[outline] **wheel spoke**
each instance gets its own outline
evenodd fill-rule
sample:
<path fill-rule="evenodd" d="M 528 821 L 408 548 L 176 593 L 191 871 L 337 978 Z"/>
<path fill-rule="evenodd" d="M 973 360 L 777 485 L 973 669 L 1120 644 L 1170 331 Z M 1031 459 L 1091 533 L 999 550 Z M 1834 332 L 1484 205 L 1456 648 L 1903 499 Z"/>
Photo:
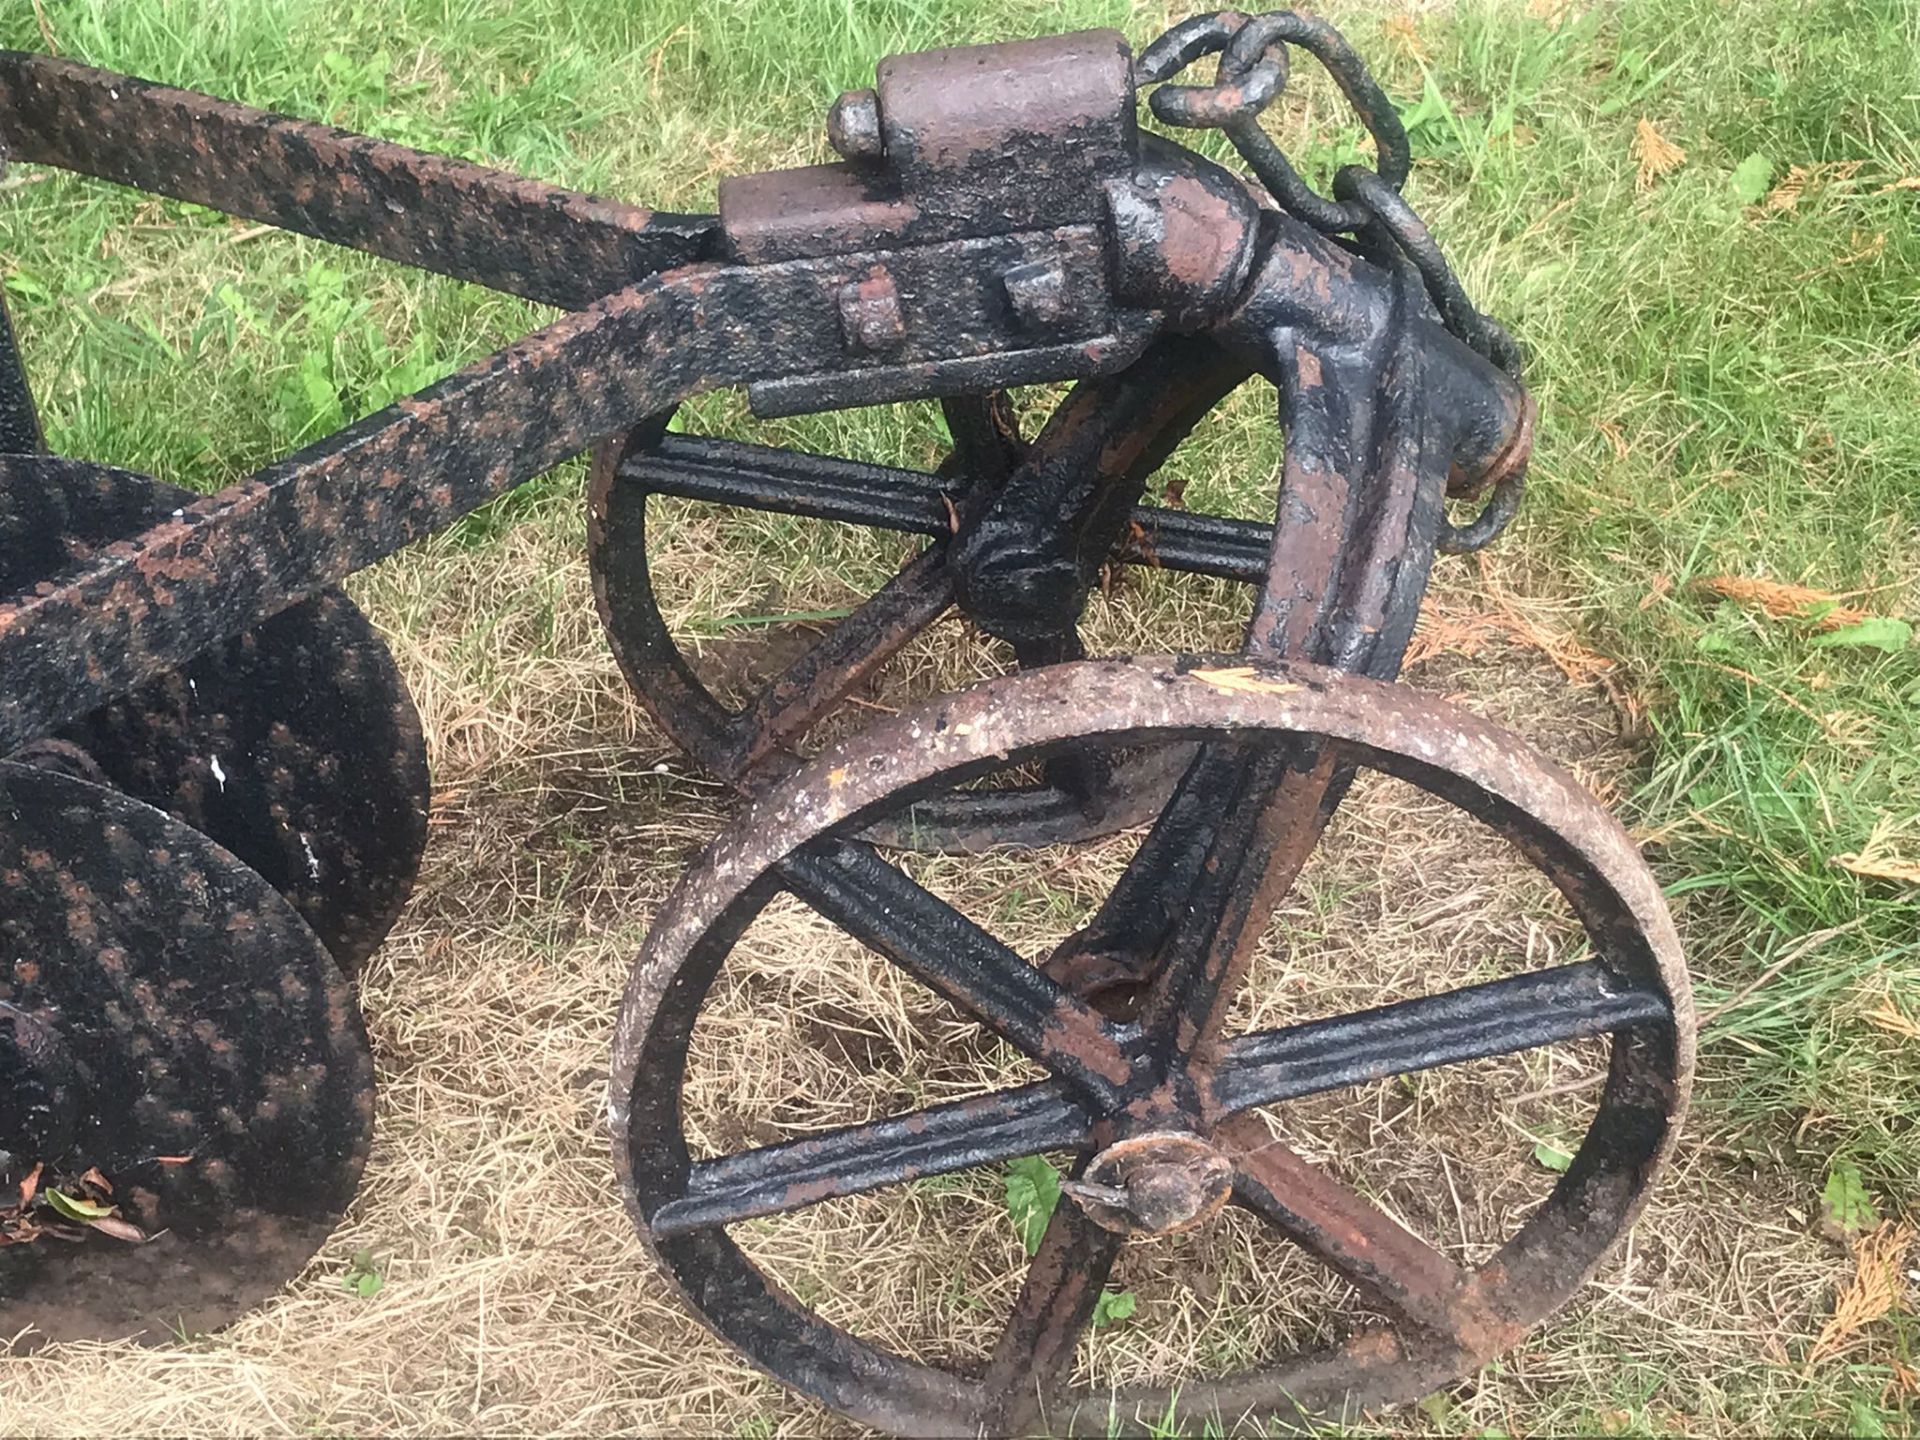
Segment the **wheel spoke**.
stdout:
<path fill-rule="evenodd" d="M 983 395 L 952 397 L 941 400 L 942 411 L 954 446 L 950 462 L 969 494 L 997 489 L 1004 484 L 1020 461 L 1023 448 L 1016 416 L 1006 392 L 994 392 Z"/>
<path fill-rule="evenodd" d="M 663 1238 L 760 1216 L 787 1213 L 830 1199 L 1053 1149 L 1070 1148 L 1085 1141 L 1091 1122 L 1067 1096 L 1061 1082 L 1049 1082 L 935 1107 L 697 1163 L 691 1167 L 684 1196 L 661 1205 L 649 1218 L 650 1231 Z"/>
<path fill-rule="evenodd" d="M 958 500 L 955 484 L 933 474 L 731 440 L 669 434 L 652 450 L 636 452 L 621 463 L 618 479 L 651 493 L 942 538 L 952 532 L 949 502 Z M 1130 563 L 1257 584 L 1265 574 L 1273 534 L 1269 524 L 1158 506 L 1136 505 L 1115 556 Z"/>
<path fill-rule="evenodd" d="M 811 727 L 822 713 L 881 666 L 949 608 L 954 590 L 939 550 L 925 550 L 803 654 L 784 673 L 766 685 L 752 703 L 729 723 L 739 743 L 742 766 L 750 768 L 787 740 Z"/>
<path fill-rule="evenodd" d="M 820 840 L 785 858 L 777 868 L 787 886 L 815 910 L 967 1012 L 1014 1047 L 1044 1065 L 1104 1109 L 1113 1106 L 1133 1070 L 1124 1032 L 1027 962 L 1023 957 L 859 842 Z"/>
<path fill-rule="evenodd" d="M 1219 788 L 1200 866 L 1189 869 L 1181 907 L 1152 964 L 1154 980 L 1139 1019 L 1164 1064 L 1172 1067 L 1212 1053 L 1220 1025 L 1270 915 L 1316 845 L 1329 813 L 1328 799 L 1345 788 L 1336 785 L 1334 756 L 1289 743 L 1250 754 L 1216 756 L 1205 751 L 1196 768 L 1205 767 Z"/>
<path fill-rule="evenodd" d="M 1079 1340 L 1090 1322 L 1112 1266 L 1125 1240 L 1090 1221 L 1070 1198 L 1063 1198 L 1056 1208 L 981 1383 L 985 1412 L 979 1431 L 989 1436 L 1043 1432 L 1049 1403 L 1070 1366 Z"/>
<path fill-rule="evenodd" d="M 934 539 L 951 532 L 947 501 L 959 499 L 956 484 L 933 474 L 742 441 L 668 433 L 652 448 L 636 450 L 621 461 L 617 481 L 643 492 L 923 535 Z"/>
<path fill-rule="evenodd" d="M 1587 961 L 1242 1037 L 1230 1043 L 1210 1082 L 1214 1113 L 1228 1115 L 1253 1107 L 1456 1063 L 1595 1036 L 1637 1025 L 1673 1023 L 1671 1003 L 1656 987 L 1626 982 L 1598 962 Z"/>
<path fill-rule="evenodd" d="M 1467 1274 L 1367 1200 L 1268 1135 L 1258 1119 L 1243 1114 L 1217 1129 L 1214 1138 L 1235 1162 L 1235 1199 L 1312 1253 L 1390 1311 L 1444 1336 L 1455 1337 L 1482 1322 L 1473 1312 Z"/>

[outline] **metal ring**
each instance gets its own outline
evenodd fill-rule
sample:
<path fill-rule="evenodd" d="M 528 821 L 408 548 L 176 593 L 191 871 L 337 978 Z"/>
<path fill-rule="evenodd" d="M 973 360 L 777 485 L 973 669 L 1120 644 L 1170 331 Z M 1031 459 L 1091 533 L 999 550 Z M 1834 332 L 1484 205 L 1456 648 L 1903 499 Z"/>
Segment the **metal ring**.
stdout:
<path fill-rule="evenodd" d="M 1521 467 L 1497 482 L 1486 503 L 1474 519 L 1462 526 L 1456 526 L 1443 516 L 1437 533 L 1436 548 L 1442 554 L 1454 555 L 1471 553 L 1482 549 L 1502 533 L 1514 518 L 1524 497 L 1525 469 Z"/>
<path fill-rule="evenodd" d="M 1512 335 L 1473 304 L 1425 224 L 1398 192 L 1380 176 L 1362 166 L 1347 166 L 1335 176 L 1334 191 L 1340 199 L 1367 212 L 1369 221 L 1418 269 L 1426 289 L 1448 330 L 1464 343 L 1519 381 L 1524 359 Z"/>
<path fill-rule="evenodd" d="M 1199 58 L 1223 50 L 1250 18 L 1240 11 L 1224 10 L 1192 16 L 1169 29 L 1144 49 L 1134 62 L 1135 84 L 1141 86 L 1164 82 Z"/>
<path fill-rule="evenodd" d="M 1297 44 L 1314 56 L 1337 84 L 1374 141 L 1378 178 L 1397 193 L 1410 171 L 1410 146 L 1397 112 L 1364 63 L 1336 29 L 1323 20 L 1286 10 L 1258 16 L 1236 30 L 1222 68 L 1241 63 L 1277 44 Z M 1307 185 L 1281 150 L 1249 120 L 1227 126 L 1230 139 L 1279 203 L 1320 230 L 1331 232 L 1357 231 L 1371 218 L 1366 205 L 1322 196 Z"/>
<path fill-rule="evenodd" d="M 1172 28 L 1144 52 L 1135 66 L 1136 84 L 1160 83 L 1211 52 L 1222 55 L 1213 86 L 1165 84 L 1150 97 L 1149 106 L 1161 122 L 1177 127 L 1224 129 L 1237 122 L 1253 120 L 1283 91 L 1289 74 L 1286 46 L 1280 42 L 1239 55 L 1232 43 L 1250 21 L 1239 11 L 1223 11 L 1194 17 Z"/>

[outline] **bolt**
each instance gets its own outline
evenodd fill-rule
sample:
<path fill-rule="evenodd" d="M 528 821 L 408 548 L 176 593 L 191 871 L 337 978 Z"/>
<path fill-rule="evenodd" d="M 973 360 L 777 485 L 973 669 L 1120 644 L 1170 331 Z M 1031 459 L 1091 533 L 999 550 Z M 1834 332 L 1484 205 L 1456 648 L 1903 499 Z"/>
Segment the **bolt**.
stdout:
<path fill-rule="evenodd" d="M 896 349 L 905 341 L 906 332 L 895 282 L 884 268 L 875 265 L 863 279 L 846 282 L 838 290 L 837 301 L 844 339 L 851 350 L 883 354 Z"/>
<path fill-rule="evenodd" d="M 1132 1207 L 1132 1196 L 1126 1188 L 1063 1179 L 1060 1183 L 1061 1190 L 1078 1200 L 1130 1211 Z"/>
<path fill-rule="evenodd" d="M 1027 329 L 1046 331 L 1057 329 L 1073 318 L 1073 307 L 1064 267 L 1056 261 L 1033 261 L 1015 267 L 1003 273 L 1002 282 L 1019 322 Z"/>
<path fill-rule="evenodd" d="M 828 139 L 835 151 L 848 160 L 879 159 L 884 155 L 884 145 L 877 96 L 872 88 L 843 92 L 832 105 L 827 118 Z"/>

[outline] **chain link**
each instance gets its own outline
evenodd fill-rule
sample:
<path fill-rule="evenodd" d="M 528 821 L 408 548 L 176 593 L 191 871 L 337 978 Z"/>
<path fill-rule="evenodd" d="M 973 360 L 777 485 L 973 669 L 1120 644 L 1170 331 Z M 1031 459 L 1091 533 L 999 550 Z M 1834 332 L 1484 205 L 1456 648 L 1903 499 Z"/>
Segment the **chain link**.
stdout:
<path fill-rule="evenodd" d="M 1520 382 L 1524 357 L 1512 335 L 1473 304 L 1426 225 L 1400 193 L 1410 170 L 1410 145 L 1397 110 L 1344 37 L 1326 21 L 1286 10 L 1251 16 L 1237 10 L 1197 15 L 1174 26 L 1141 53 L 1134 66 L 1137 86 L 1158 85 L 1148 99 L 1153 115 L 1172 127 L 1222 130 L 1280 208 L 1327 234 L 1352 237 L 1355 246 L 1383 264 L 1411 264 L 1447 331 Z M 1333 78 L 1374 142 L 1375 167 L 1345 166 L 1336 174 L 1331 197 L 1313 190 L 1260 125 L 1260 116 L 1285 90 L 1290 72 L 1290 45 L 1309 52 Z M 1500 479 L 1481 514 L 1461 528 L 1443 520 L 1439 547 L 1450 554 L 1478 550 L 1500 533 L 1517 510 L 1525 475 L 1518 471 Z M 1209 54 L 1220 55 L 1214 85 L 1166 83 Z"/>

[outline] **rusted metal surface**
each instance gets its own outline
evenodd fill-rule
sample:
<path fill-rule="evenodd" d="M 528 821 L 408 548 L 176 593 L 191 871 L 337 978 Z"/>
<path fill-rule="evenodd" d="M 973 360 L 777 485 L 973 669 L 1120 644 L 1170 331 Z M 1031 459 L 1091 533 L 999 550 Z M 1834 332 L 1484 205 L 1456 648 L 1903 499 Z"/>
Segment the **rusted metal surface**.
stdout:
<path fill-rule="evenodd" d="M 33 453 L 43 448 L 43 439 L 23 360 L 14 337 L 4 295 L 0 293 L 0 454 Z M 4 160 L 4 149 L 0 147 L 0 161 Z"/>
<path fill-rule="evenodd" d="M 716 217 L 664 215 L 52 58 L 0 52 L 0 145 L 15 158 L 140 186 L 577 312 L 214 496 L 191 499 L 136 476 L 45 459 L 26 374 L 1 311 L 0 472 L 0 757 L 0 796 L 0 919 L 76 954 L 72 1016 L 57 1021 L 18 965 L 0 1006 L 0 1094 L 17 1103 L 0 1140 L 72 1154 L 102 1102 L 78 1077 L 124 1042 L 110 985 L 168 960 L 169 883 L 108 908 L 131 930 L 102 951 L 85 924 L 56 916 L 41 877 L 123 882 L 140 867 L 122 832 L 172 837 L 146 879 L 220 886 L 242 924 L 191 965 L 277 964 L 279 981 L 206 1022 L 218 1037 L 252 1004 L 268 1041 L 309 1044 L 327 1098 L 305 1137 L 326 1177 L 300 1218 L 326 1223 L 364 1154 L 364 1046 L 318 935 L 349 965 L 376 944 L 410 884 L 425 808 L 417 728 L 383 648 L 332 586 L 590 446 L 594 586 L 620 665 L 674 739 L 752 798 L 743 818 L 664 908 L 621 1011 L 612 1111 L 627 1202 L 660 1261 L 716 1330 L 781 1379 L 866 1422 L 910 1432 L 1080 1430 L 1271 1421 L 1420 1394 L 1497 1354 L 1568 1294 L 1637 1210 L 1683 1107 L 1693 1050 L 1685 977 L 1658 892 L 1621 830 L 1564 775 L 1507 736 L 1387 682 L 1397 673 L 1435 556 L 1485 545 L 1520 501 L 1535 418 L 1512 339 L 1472 304 L 1400 190 L 1409 156 L 1396 111 L 1340 35 L 1319 19 L 1222 11 L 1181 24 L 1135 58 L 1112 30 L 891 58 L 826 116 L 838 163 L 723 180 Z M 1596 960 L 1225 1041 L 1221 1026 L 1266 923 L 1361 766 L 1410 778 L 1488 822 L 1553 878 L 1592 937 Z M 710 982 L 744 925 L 786 890 L 1051 1072 L 1044 1082 L 729 1156 L 691 1157 L 678 1124 L 686 1043 Z M 1488 1265 L 1467 1272 L 1408 1235 L 1341 1181 L 1271 1142 L 1253 1107 L 1436 1066 L 1599 1034 L 1613 1037 L 1613 1072 L 1589 1137 L 1551 1198 Z M 968 1374 L 910 1363 L 818 1320 L 744 1260 L 726 1225 L 960 1168 L 1064 1148 L 1079 1161 L 986 1366 Z M 1075 1395 L 1067 1383 L 1076 1342 L 1127 1239 L 1203 1227 L 1230 1202 L 1254 1213 L 1356 1284 L 1390 1318 L 1257 1372 L 1135 1395 Z M 894 577 L 736 711 L 708 691 L 663 621 L 647 569 L 648 497 L 666 494 L 894 530 L 928 542 Z M 1024 957 L 919 886 L 878 847 L 1056 843 L 1152 823 L 1094 919 L 1048 955 Z M 1081 661 L 1080 614 L 1114 559 L 1251 583 L 1243 654 L 1133 663 Z M 760 416 L 940 398 L 954 451 L 932 475 L 666 432 L 683 400 L 738 386 Z M 1263 526 L 1143 504 L 1147 480 L 1219 400 L 1251 374 L 1273 383 L 1286 442 L 1275 522 Z M 1007 645 L 1022 673 L 891 719 L 800 769 L 812 732 L 906 645 L 953 612 Z M 1376 169 L 1343 169 L 1329 197 L 1312 191 L 1258 126 L 1302 50 L 1327 68 L 1376 144 Z M 1136 126 L 1137 85 L 1163 123 L 1224 130 L 1260 186 Z M 1078 382 L 1031 438 L 1013 425 L 1007 386 Z M 163 1134 L 220 1098 L 209 1090 L 172 1117 L 131 1113 L 124 1135 Z M 140 1011 L 177 1039 L 173 999 Z M 245 1090 L 258 1066 L 193 1082 Z M 59 797 L 94 795 L 104 832 Z M 212 1253 L 180 1262 L 211 1284 Z M 1447 499 L 1484 501 L 1456 526 Z M 1211 85 L 1182 72 L 1217 54 Z"/>
<path fill-rule="evenodd" d="M 1160 1236 L 1192 1229 L 1212 1219 L 1225 1206 L 1233 1187 L 1234 1165 L 1225 1154 L 1198 1136 L 1184 1131 L 1151 1131 L 1122 1138 L 1092 1157 L 1077 1180 L 1062 1181 L 1062 1187 L 1098 1225 L 1123 1235 Z"/>
<path fill-rule="evenodd" d="M 254 872 L 191 828 L 116 792 L 25 765 L 0 765 L 0 1112 L 0 1196 L 10 1203 L 35 1167 L 46 1189 L 96 1170 L 111 1184 L 117 1218 L 149 1237 L 144 1243 L 99 1232 L 0 1245 L 0 1347 L 32 1348 L 49 1340 L 138 1337 L 153 1343 L 222 1326 L 279 1288 L 309 1260 L 353 1195 L 368 1149 L 373 1117 L 373 1070 L 358 1010 L 342 973 L 294 910 Z"/>
<path fill-rule="evenodd" d="M 18 161 L 45 164 L 169 196 L 564 308 L 577 310 L 652 273 L 704 258 L 714 233 L 709 217 L 657 213 L 572 192 L 460 161 L 46 56 L 0 51 L 0 140 Z"/>
<path fill-rule="evenodd" d="M 417 714 L 385 646 L 363 615 L 339 591 L 326 591 L 66 726 L 57 737 L 80 751 L 96 779 L 173 815 L 233 853 L 283 894 L 350 973 L 378 946 L 408 898 L 427 836 L 428 760 Z M 192 493 L 129 472 L 44 456 L 0 458 L 0 594 L 27 588 L 40 576 L 62 573 L 194 501 Z"/>
<path fill-rule="evenodd" d="M 864 1421 L 905 1433 L 1080 1431 L 1159 1421 L 1248 1423 L 1411 1398 L 1498 1353 L 1568 1295 L 1637 1211 L 1683 1111 L 1694 1052 L 1689 989 L 1659 888 L 1621 827 L 1566 772 L 1485 723 L 1418 693 L 1318 667 L 1231 656 L 1072 664 L 993 681 L 877 724 L 752 804 L 665 906 L 630 982 L 617 1036 L 613 1098 L 617 1156 L 630 1208 L 653 1250 L 709 1324 L 783 1378 Z M 1103 1023 L 1023 957 L 945 906 L 850 835 L 953 776 L 1060 748 L 1179 741 L 1293 770 L 1310 753 L 1339 769 L 1365 765 L 1416 783 L 1482 819 L 1551 877 L 1590 936 L 1595 960 L 1243 1037 L 1219 1048 L 1195 1044 L 1190 1014 L 1177 1006 Z M 1119 1397 L 1071 1392 L 1063 1371 L 1120 1238 L 1063 1203 L 1008 1324 L 1009 1337 L 983 1373 L 931 1370 L 829 1325 L 775 1288 L 733 1245 L 726 1223 L 1051 1148 L 1077 1151 L 1088 1163 L 1069 1180 L 1099 1205 L 1130 1139 L 1191 1135 L 1186 1174 L 1156 1177 L 1163 1194 L 1187 1197 L 1202 1224 L 1216 1154 L 1232 1162 L 1234 1198 L 1362 1286 L 1391 1319 L 1361 1323 L 1334 1345 L 1248 1374 Z M 1052 1070 L 1051 1080 L 731 1156 L 694 1158 L 679 1131 L 678 1093 L 692 1028 L 712 980 L 746 924 L 784 887 Z M 1485 1266 L 1466 1271 L 1443 1259 L 1334 1177 L 1273 1145 L 1251 1109 L 1317 1091 L 1593 1035 L 1613 1036 L 1612 1073 L 1591 1129 L 1552 1195 Z"/>
<path fill-rule="evenodd" d="M 633 450 L 612 465 L 602 482 L 608 489 L 632 487 L 636 498 L 664 495 L 872 527 L 938 539 L 949 538 L 960 489 L 942 475 L 788 450 L 747 442 L 664 433 L 654 447 Z M 1135 504 L 1109 558 L 1120 563 L 1255 583 L 1263 579 L 1273 531 L 1268 524 L 1155 505 Z"/>
<path fill-rule="evenodd" d="M 1120 376 L 1079 385 L 1030 443 L 1022 441 L 992 402 L 949 402 L 946 415 L 957 447 L 940 474 L 921 478 L 844 461 L 667 435 L 659 422 L 597 452 L 590 491 L 589 540 L 596 591 L 614 650 L 631 682 L 667 731 L 710 771 L 750 790 L 791 767 L 791 746 L 836 703 L 953 607 L 979 627 L 1052 658 L 1073 644 L 1076 622 L 1103 565 L 1115 552 L 1139 554 L 1173 529 L 1175 556 L 1206 570 L 1263 571 L 1268 527 L 1230 522 L 1213 532 L 1175 512 L 1136 506 L 1147 479 L 1244 370 L 1204 341 L 1178 339 L 1162 343 Z M 919 530 L 936 542 L 742 708 L 732 711 L 713 696 L 671 634 L 654 596 L 647 564 L 647 502 L 659 492 Z M 889 826 L 887 839 L 947 849 L 978 849 L 994 844 L 1051 843 L 1139 824 L 1156 812 L 1184 762 L 1161 754 L 1129 757 L 1113 773 L 1082 785 L 1063 772 L 1040 783 L 929 798 Z"/>

